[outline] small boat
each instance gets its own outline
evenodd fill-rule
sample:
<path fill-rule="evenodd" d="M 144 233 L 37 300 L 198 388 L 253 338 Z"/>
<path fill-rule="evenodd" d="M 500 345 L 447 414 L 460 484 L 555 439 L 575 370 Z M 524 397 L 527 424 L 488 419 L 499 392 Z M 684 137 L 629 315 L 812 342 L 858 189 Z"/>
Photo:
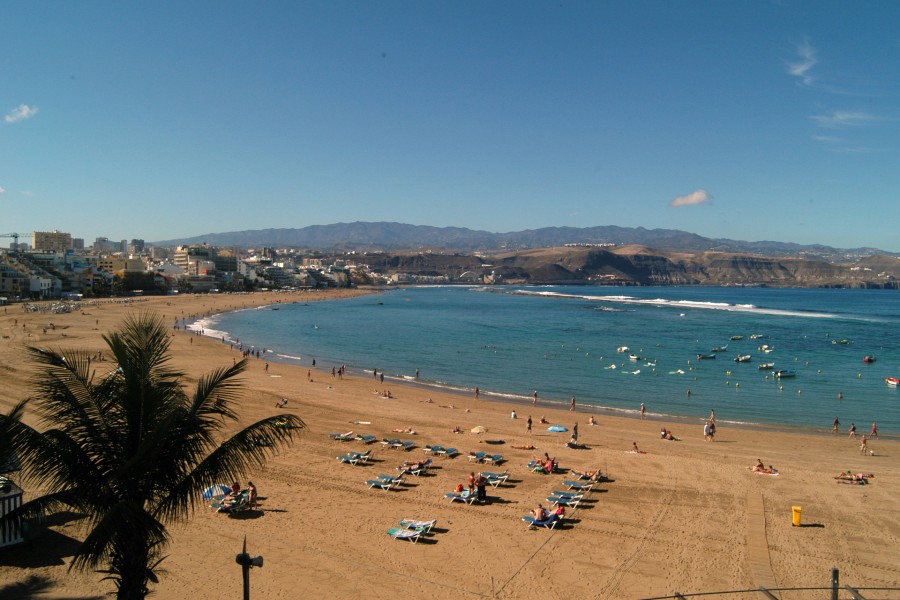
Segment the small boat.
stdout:
<path fill-rule="evenodd" d="M 851 341 L 847 339 L 841 339 L 839 340 L 832 340 L 832 344 L 848 345 L 851 344 Z"/>
<path fill-rule="evenodd" d="M 758 369 L 761 370 L 771 370 L 775 367 L 773 362 L 768 362 L 766 363 L 762 363 L 758 365 Z"/>
<path fill-rule="evenodd" d="M 894 377 L 888 377 L 884 380 L 889 386 L 896 387 L 900 384 L 900 378 Z"/>
<path fill-rule="evenodd" d="M 779 379 L 796 377 L 796 372 L 792 370 L 780 370 L 774 372 L 774 376 Z"/>
<path fill-rule="evenodd" d="M 715 353 L 719 352 L 723 352 L 727 350 L 728 345 L 724 345 L 726 346 L 715 347 L 711 349 L 711 352 Z"/>
<path fill-rule="evenodd" d="M 740 335 L 735 335 L 730 337 L 730 340 L 735 341 L 739 341 L 744 339 L 744 336 Z"/>
<path fill-rule="evenodd" d="M 874 363 L 876 360 L 877 359 L 873 356 L 865 356 L 863 360 L 864 363 Z"/>
<path fill-rule="evenodd" d="M 622 346 L 617 348 L 617 352 L 622 353 L 627 352 L 629 351 L 629 347 L 625 346 Z"/>
<path fill-rule="evenodd" d="M 744 363 L 751 362 L 752 358 L 751 355 L 747 354 L 749 355 L 741 355 L 735 358 L 734 357 L 734 362 L 740 363 Z"/>
<path fill-rule="evenodd" d="M 712 353 L 713 354 L 697 354 L 697 359 L 700 360 L 705 360 L 714 359 L 716 358 L 716 354 Z"/>
<path fill-rule="evenodd" d="M 630 360 L 635 362 L 638 361 L 643 360 L 643 358 L 639 356 L 634 354 L 630 354 L 629 357 Z"/>

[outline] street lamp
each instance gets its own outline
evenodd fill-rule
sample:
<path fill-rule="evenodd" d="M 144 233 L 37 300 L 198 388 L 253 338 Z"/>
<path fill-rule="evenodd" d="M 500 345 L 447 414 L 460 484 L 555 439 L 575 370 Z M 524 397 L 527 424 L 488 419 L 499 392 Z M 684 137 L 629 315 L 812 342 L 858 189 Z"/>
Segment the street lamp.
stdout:
<path fill-rule="evenodd" d="M 246 542 L 246 536 L 245 536 L 242 553 L 237 555 L 235 561 L 242 566 L 243 584 L 243 596 L 244 600 L 250 600 L 249 571 L 251 567 L 263 567 L 263 556 L 252 557 L 247 553 Z"/>

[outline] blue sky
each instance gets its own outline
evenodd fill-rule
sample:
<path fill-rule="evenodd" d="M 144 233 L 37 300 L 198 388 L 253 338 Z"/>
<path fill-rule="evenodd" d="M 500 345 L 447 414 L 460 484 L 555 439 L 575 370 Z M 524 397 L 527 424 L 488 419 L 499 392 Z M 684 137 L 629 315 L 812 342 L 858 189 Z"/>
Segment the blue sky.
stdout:
<path fill-rule="evenodd" d="M 59 229 L 83 238 L 163 240 L 215 232 L 359 221 L 389 221 L 505 232 L 542 227 L 614 225 L 680 229 L 711 237 L 900 249 L 900 2 L 571 1 L 553 2 L 51 2 L 7 4 L 0 27 L 0 233 Z"/>

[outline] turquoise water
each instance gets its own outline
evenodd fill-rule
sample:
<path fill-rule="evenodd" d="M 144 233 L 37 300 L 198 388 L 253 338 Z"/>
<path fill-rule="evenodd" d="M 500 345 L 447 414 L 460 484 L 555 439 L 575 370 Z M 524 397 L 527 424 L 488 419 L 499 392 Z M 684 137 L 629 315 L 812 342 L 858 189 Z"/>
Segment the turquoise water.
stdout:
<path fill-rule="evenodd" d="M 281 305 L 214 316 L 198 324 L 210 335 L 240 340 L 244 347 L 266 348 L 268 358 L 309 366 L 314 358 L 321 369 L 345 363 L 350 372 L 385 370 L 385 389 L 392 380 L 413 380 L 417 368 L 421 385 L 469 391 L 479 386 L 483 396 L 529 401 L 536 390 L 541 401 L 567 405 L 574 394 L 581 410 L 636 411 L 643 401 L 649 413 L 703 419 L 713 408 L 719 421 L 827 429 L 838 415 L 845 430 L 853 421 L 865 433 L 877 418 L 880 433 L 900 433 L 900 389 L 886 386 L 885 376 L 900 377 L 900 296 L 896 291 L 670 287 L 623 288 L 550 286 L 537 288 L 497 287 L 437 287 L 407 288 L 347 300 Z M 775 362 L 775 369 L 795 370 L 795 378 L 778 380 L 757 366 L 762 362 Z M 714 360 L 697 360 L 697 354 L 728 345 Z M 753 362 L 737 364 L 732 359 L 739 354 L 750 354 Z M 865 355 L 875 355 L 876 363 L 864 364 Z M 765 343 L 772 349 L 768 354 L 759 348 Z"/>

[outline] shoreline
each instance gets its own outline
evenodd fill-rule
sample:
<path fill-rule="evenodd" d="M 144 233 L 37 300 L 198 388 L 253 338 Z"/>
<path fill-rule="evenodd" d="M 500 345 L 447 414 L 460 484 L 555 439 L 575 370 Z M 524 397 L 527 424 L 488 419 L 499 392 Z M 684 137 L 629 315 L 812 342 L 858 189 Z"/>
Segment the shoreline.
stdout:
<path fill-rule="evenodd" d="M 814 427 L 776 423 L 741 421 L 717 418 L 717 424 L 756 431 L 765 431 L 789 434 L 803 434 L 839 437 L 847 433 L 843 428 L 835 435 L 829 427 Z M 474 390 L 451 384 L 430 383 L 402 375 L 386 375 L 385 379 L 390 381 L 391 385 L 408 386 L 436 393 L 450 394 L 466 400 L 471 399 Z M 575 412 L 589 415 L 593 413 L 607 417 L 639 419 L 639 410 L 610 406 L 581 404 L 576 404 Z M 496 403 L 526 408 L 532 405 L 528 397 L 481 388 L 480 393 L 481 399 Z M 687 426 L 695 426 L 702 430 L 707 418 L 687 415 L 647 412 L 644 420 L 676 423 Z M 282 356 L 267 348 L 268 353 L 264 358 L 270 362 L 317 370 L 327 375 L 327 369 L 301 364 L 304 358 Z M 221 315 L 242 310 L 254 310 L 280 304 L 275 302 L 216 313 L 195 319 L 186 325 L 187 329 L 196 331 L 195 326 L 205 320 Z M 543 409 L 568 411 L 568 402 L 561 400 L 550 400 L 542 398 L 534 409 L 536 413 Z M 333 299 L 337 300 L 361 295 L 378 294 L 388 291 L 377 288 L 356 288 L 360 293 Z M 366 370 L 356 364 L 346 368 L 351 375 L 365 379 Z M 900 441 L 900 433 L 879 435 L 881 439 Z M 225 334 L 225 343 L 235 343 L 227 331 L 215 330 L 219 334 Z M 299 354 L 309 356 L 315 353 L 304 348 Z M 223 338 L 203 333 L 205 337 L 218 341 Z M 475 287 L 468 285 L 461 287 Z"/>
<path fill-rule="evenodd" d="M 241 589 L 241 570 L 232 562 L 246 535 L 248 553 L 265 556 L 265 568 L 253 570 L 251 588 L 259 597 L 290 598 L 300 576 L 306 593 L 338 598 L 365 594 L 383 597 L 432 598 L 451 594 L 468 598 L 641 598 L 684 593 L 755 588 L 773 582 L 780 587 L 826 587 L 835 565 L 846 585 L 900 587 L 900 467 L 895 459 L 900 445 L 890 439 L 872 441 L 876 456 L 860 456 L 857 442 L 841 436 L 721 425 L 715 442 L 705 442 L 697 426 L 665 418 L 602 415 L 596 428 L 586 424 L 587 412 L 540 404 L 532 414 L 536 430 L 525 433 L 528 405 L 490 398 L 459 400 L 466 395 L 391 381 L 392 400 L 375 395 L 371 376 L 333 377 L 328 370 L 301 365 L 251 359 L 243 378 L 240 427 L 285 411 L 300 416 L 308 425 L 293 446 L 259 472 L 235 474 L 239 481 L 254 480 L 264 498 L 261 509 L 243 518 L 231 518 L 200 506 L 187 523 L 170 526 L 172 541 L 156 593 L 161 598 L 195 598 L 215 589 L 227 594 Z M 155 310 L 169 323 L 182 315 L 234 310 L 244 303 L 282 303 L 295 296 L 270 294 L 239 297 L 152 298 L 137 304 L 109 304 L 61 315 L 12 311 L 0 315 L 0 361 L 6 392 L 0 398 L 3 412 L 28 394 L 28 370 L 22 362 L 22 343 L 83 348 L 94 353 L 105 346 L 99 336 L 119 326 L 124 316 L 136 310 Z M 109 589 L 98 573 L 68 572 L 72 552 L 81 536 L 76 515 L 53 519 L 49 530 L 24 546 L 0 549 L 0 591 L 35 577 L 46 582 L 46 598 L 87 598 Z M 610 479 L 573 510 L 561 529 L 527 531 L 520 519 L 572 476 L 533 474 L 524 464 L 546 452 L 556 457 L 563 469 L 601 468 Z M 206 372 L 233 362 L 241 354 L 218 339 L 182 331 L 171 332 L 173 364 L 184 370 L 189 391 Z M 434 469 L 389 492 L 370 489 L 364 481 L 394 470 L 404 460 L 425 458 L 424 445 L 456 446 L 462 456 L 434 459 Z M 482 506 L 451 503 L 444 497 L 473 470 L 509 471 L 509 483 L 488 490 L 489 502 Z M 419 544 L 393 540 L 384 533 L 402 518 L 438 519 L 437 527 Z M 330 439 L 329 433 L 354 433 L 413 440 L 416 447 L 408 452 Z M 540 410 L 551 423 L 578 424 L 583 451 L 565 447 L 569 433 L 554 435 L 537 426 Z M 834 476 L 848 469 L 876 474 L 868 486 L 835 485 Z M 336 455 L 372 448 L 375 461 L 358 467 L 338 463 Z M 497 467 L 467 461 L 466 453 L 478 450 L 504 454 L 505 462 Z M 748 470 L 758 457 L 780 469 L 780 477 L 761 477 Z M 791 506 L 802 506 L 805 527 L 791 527 Z M 659 426 L 671 427 L 681 442 L 659 440 Z M 310 292 L 299 301 L 332 299 L 346 295 Z M 487 428 L 487 436 L 469 433 L 477 425 Z M 627 452 L 634 441 L 648 454 Z M 273 407 L 282 397 L 290 400 L 284 410 Z M 485 439 L 506 441 L 501 445 L 485 444 Z M 535 450 L 513 448 L 531 443 Z"/>

